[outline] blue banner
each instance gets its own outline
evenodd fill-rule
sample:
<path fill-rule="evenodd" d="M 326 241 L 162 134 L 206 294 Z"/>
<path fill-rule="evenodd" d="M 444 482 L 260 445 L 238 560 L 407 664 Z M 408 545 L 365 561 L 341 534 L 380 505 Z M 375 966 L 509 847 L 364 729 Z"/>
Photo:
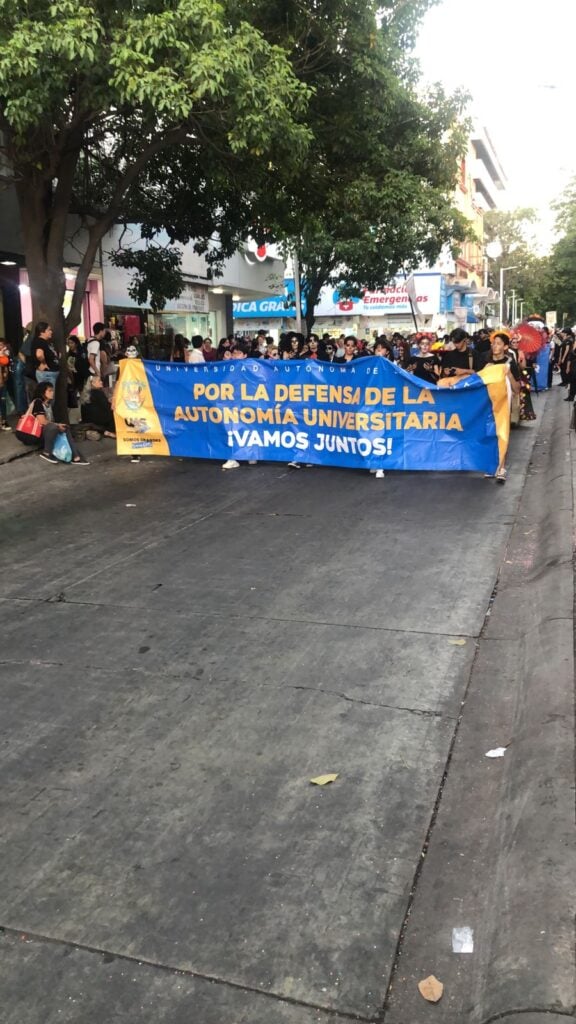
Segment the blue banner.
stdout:
<path fill-rule="evenodd" d="M 507 449 L 509 422 L 508 391 L 503 367 L 492 366 L 449 387 L 429 386 L 382 357 L 370 357 L 339 365 L 315 361 L 234 360 L 202 364 L 160 363 L 123 359 L 114 402 L 119 454 L 156 454 L 217 459 L 296 461 L 367 469 L 477 471 L 493 474 Z"/>

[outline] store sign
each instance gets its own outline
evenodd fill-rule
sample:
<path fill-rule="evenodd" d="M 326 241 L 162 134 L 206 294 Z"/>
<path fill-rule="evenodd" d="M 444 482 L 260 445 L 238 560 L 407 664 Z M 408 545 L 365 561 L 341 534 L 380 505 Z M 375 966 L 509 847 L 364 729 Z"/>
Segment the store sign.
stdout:
<path fill-rule="evenodd" d="M 328 288 L 323 289 L 319 303 L 314 312 L 317 317 L 334 317 L 346 315 L 363 316 L 365 317 L 411 313 L 410 299 L 405 280 L 398 277 L 392 284 L 376 291 L 365 291 L 362 298 L 341 298 L 339 292 Z M 441 274 L 415 274 L 413 277 L 417 310 L 420 315 L 430 315 L 441 312 L 441 299 L 443 279 Z"/>
<path fill-rule="evenodd" d="M 238 319 L 252 319 L 291 318 L 295 316 L 295 302 L 294 283 L 293 279 L 284 279 L 284 294 L 249 300 L 234 301 L 233 306 L 233 318 Z M 303 313 L 305 314 L 305 303 L 303 303 Z"/>
<path fill-rule="evenodd" d="M 362 299 L 341 297 L 338 292 L 329 287 L 323 289 L 315 313 L 315 317 L 371 317 L 394 314 L 411 314 L 410 300 L 404 278 L 376 291 L 365 291 Z M 291 318 L 295 316 L 294 280 L 286 279 L 284 294 L 265 298 L 233 302 L 233 314 L 235 319 Z M 445 282 L 441 274 L 414 274 L 413 278 L 418 314 L 423 316 L 436 314 L 445 310 Z"/>
<path fill-rule="evenodd" d="M 171 300 L 165 311 L 182 311 L 190 313 L 209 313 L 209 296 L 207 288 L 197 287 L 187 285 L 184 289 L 179 298 L 175 300 Z"/>

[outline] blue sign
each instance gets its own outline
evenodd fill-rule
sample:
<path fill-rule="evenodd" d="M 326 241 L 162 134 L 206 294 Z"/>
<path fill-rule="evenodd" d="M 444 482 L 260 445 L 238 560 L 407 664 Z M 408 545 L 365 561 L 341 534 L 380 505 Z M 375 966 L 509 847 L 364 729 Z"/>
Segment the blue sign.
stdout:
<path fill-rule="evenodd" d="M 255 319 L 292 318 L 296 316 L 295 288 L 293 279 L 284 279 L 284 294 L 249 300 L 242 300 L 233 302 L 233 319 Z M 302 315 L 306 314 L 306 303 L 304 298 L 302 304 Z"/>
<path fill-rule="evenodd" d="M 508 395 L 503 366 L 492 366 L 447 388 L 426 384 L 382 357 L 365 357 L 341 366 L 317 361 L 233 360 L 201 364 L 160 363 L 123 360 L 115 401 L 118 453 L 134 452 L 219 459 L 293 461 L 368 469 L 415 470 L 459 470 L 494 473 L 507 448 L 509 425 Z"/>

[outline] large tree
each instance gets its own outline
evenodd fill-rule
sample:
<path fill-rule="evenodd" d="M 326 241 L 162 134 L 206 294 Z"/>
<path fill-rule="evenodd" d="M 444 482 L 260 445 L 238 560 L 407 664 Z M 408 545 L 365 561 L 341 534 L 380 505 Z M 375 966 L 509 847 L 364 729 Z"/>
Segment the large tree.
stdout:
<path fill-rule="evenodd" d="M 548 270 L 547 258 L 539 255 L 534 230 L 538 218 L 535 210 L 527 207 L 521 207 L 509 211 L 501 210 L 488 211 L 484 219 L 484 236 L 486 243 L 499 243 L 501 251 L 499 256 L 488 261 L 489 285 L 498 290 L 500 286 L 500 269 L 507 268 L 504 280 L 506 295 L 511 296 L 513 292 L 523 303 L 523 314 L 542 313 L 546 307 L 547 274 Z"/>
<path fill-rule="evenodd" d="M 155 157 L 133 192 L 135 211 L 149 239 L 164 228 L 173 242 L 196 241 L 197 250 L 205 254 L 217 275 L 221 261 L 248 231 L 262 239 L 284 240 L 287 252 L 298 252 L 309 329 L 322 286 L 331 282 L 357 294 L 365 287 L 380 287 L 403 266 L 433 261 L 444 244 L 456 242 L 467 234 L 467 226 L 451 205 L 458 160 L 466 141 L 462 96 L 447 97 L 438 87 L 423 95 L 416 90 L 418 70 L 409 53 L 419 18 L 432 0 L 391 0 L 384 6 L 357 0 L 323 0 L 304 4 L 287 0 L 252 0 L 251 17 L 268 41 L 286 52 L 295 73 L 310 95 L 305 119 L 313 138 L 309 148 L 298 153 L 276 147 L 270 159 L 227 160 L 225 152 L 207 162 L 203 151 L 193 147 L 173 151 L 160 202 L 158 196 L 159 159 Z M 159 261 L 153 245 L 150 250 L 150 292 L 158 281 Z M 133 265 L 145 290 L 144 258 L 139 254 Z M 212 242 L 217 211 L 218 245 Z M 122 256 L 125 267 L 131 263 L 130 254 Z"/>
<path fill-rule="evenodd" d="M 171 153 L 191 151 L 199 167 L 246 161 L 266 163 L 274 150 L 289 161 L 301 152 L 309 134 L 301 119 L 306 107 L 307 89 L 295 76 L 284 50 L 268 42 L 253 23 L 249 0 L 0 0 L 0 182 L 14 187 L 22 225 L 34 316 L 50 319 L 62 346 L 66 331 L 77 324 L 87 280 L 103 238 L 113 224 L 138 213 L 139 187 L 144 178 L 148 181 L 148 201 L 155 200 L 159 216 L 171 186 Z M 72 214 L 79 215 L 86 232 L 70 310 L 63 318 L 65 244 Z M 219 203 L 201 177 L 187 184 L 197 209 L 205 200 L 205 219 L 212 217 L 212 230 L 217 226 Z"/>
<path fill-rule="evenodd" d="M 465 239 L 470 227 L 452 206 L 458 162 L 466 147 L 465 97 L 459 94 L 448 98 L 438 86 L 423 93 L 418 84 L 419 70 L 411 52 L 419 22 L 432 0 L 387 0 L 383 3 L 331 0 L 311 6 L 306 31 L 298 31 L 298 4 L 279 0 L 255 0 L 258 20 L 270 38 L 281 39 L 290 47 L 290 59 L 302 83 L 314 85 L 307 116 L 314 142 L 296 172 L 275 162 L 274 189 L 261 192 L 264 204 L 257 217 L 260 229 L 285 238 L 288 249 L 298 255 L 309 330 L 321 289 L 326 284 L 337 285 L 352 294 L 384 285 L 402 268 L 435 261 L 443 246 Z"/>
<path fill-rule="evenodd" d="M 15 188 L 21 216 L 34 313 L 52 321 L 63 346 L 66 331 L 77 323 L 86 281 L 104 236 L 114 222 L 139 221 L 150 240 L 164 228 L 173 243 L 194 239 L 216 268 L 248 230 L 263 237 L 285 238 L 298 247 L 306 272 L 306 289 L 311 310 L 322 284 L 345 275 L 353 288 L 380 285 L 403 264 L 434 258 L 445 240 L 462 237 L 465 228 L 449 202 L 457 158 L 463 143 L 460 97 L 448 98 L 437 90 L 425 98 L 416 92 L 417 70 L 409 55 L 418 21 L 433 0 L 253 0 L 88 0 L 78 5 L 69 0 L 0 0 L 0 126 L 4 158 L 0 177 Z M 86 231 L 70 313 L 63 317 L 65 243 L 71 215 L 77 215 Z M 154 302 L 161 303 L 162 291 L 179 285 L 172 258 L 151 247 L 149 257 L 137 256 L 137 287 L 144 291 L 149 271 L 154 278 Z"/>
<path fill-rule="evenodd" d="M 564 193 L 554 205 L 557 216 L 556 227 L 559 236 L 553 247 L 546 265 L 545 309 L 556 310 L 559 323 L 573 325 L 576 321 L 576 176 L 569 184 Z"/>

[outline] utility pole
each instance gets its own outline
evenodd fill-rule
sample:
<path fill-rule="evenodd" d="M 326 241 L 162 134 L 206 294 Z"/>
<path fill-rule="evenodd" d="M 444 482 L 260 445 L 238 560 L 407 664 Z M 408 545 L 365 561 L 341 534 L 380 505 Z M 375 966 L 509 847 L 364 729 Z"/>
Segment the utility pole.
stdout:
<path fill-rule="evenodd" d="M 302 334 L 301 294 L 300 279 L 300 268 L 298 255 L 296 249 L 293 250 L 292 257 L 294 280 L 294 286 L 296 309 L 296 333 Z"/>
<path fill-rule="evenodd" d="M 510 266 L 508 267 L 504 267 L 500 269 L 500 296 L 499 313 L 500 325 L 502 326 L 503 322 L 504 310 L 504 275 L 507 271 L 517 269 L 517 266 Z"/>

